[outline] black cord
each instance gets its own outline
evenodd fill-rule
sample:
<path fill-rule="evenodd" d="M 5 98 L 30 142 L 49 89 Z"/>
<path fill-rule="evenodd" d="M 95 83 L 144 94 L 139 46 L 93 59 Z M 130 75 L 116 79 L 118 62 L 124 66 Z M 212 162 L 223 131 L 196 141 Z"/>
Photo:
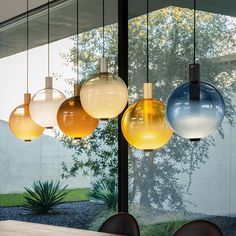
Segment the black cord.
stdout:
<path fill-rule="evenodd" d="M 149 83 L 149 0 L 145 0 L 147 1 L 146 11 L 147 9 L 146 22 L 146 53 L 147 59 L 146 57 L 147 69 L 147 83 Z"/>
<path fill-rule="evenodd" d="M 193 28 L 193 34 L 194 38 L 193 40 L 194 46 L 193 44 L 194 49 L 194 53 L 193 57 L 194 65 L 196 62 L 196 0 L 194 0 L 194 20 L 193 25 L 194 23 Z"/>
<path fill-rule="evenodd" d="M 76 30 L 77 34 L 77 51 L 76 49 L 77 55 L 77 83 L 79 83 L 79 5 L 78 0 L 77 1 L 77 32 Z"/>
<path fill-rule="evenodd" d="M 29 0 L 27 0 L 27 94 L 29 90 Z"/>
<path fill-rule="evenodd" d="M 50 6 L 49 0 L 48 1 L 48 78 L 50 75 L 50 7 L 49 4 Z"/>
<path fill-rule="evenodd" d="M 103 56 L 104 58 L 105 44 L 105 1 L 103 0 L 103 11 L 102 18 L 103 30 L 102 35 L 103 33 L 103 49 L 102 47 L 103 52 Z"/>

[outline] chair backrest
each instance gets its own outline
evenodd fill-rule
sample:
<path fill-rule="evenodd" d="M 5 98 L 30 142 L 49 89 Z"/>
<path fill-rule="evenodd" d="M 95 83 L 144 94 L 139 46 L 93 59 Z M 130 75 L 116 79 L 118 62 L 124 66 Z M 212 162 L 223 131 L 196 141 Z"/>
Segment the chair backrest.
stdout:
<path fill-rule="evenodd" d="M 99 230 L 99 232 L 109 233 L 118 234 L 129 236 L 140 236 L 140 234 L 139 227 L 137 222 L 133 216 L 127 213 L 118 213 L 112 216 L 103 223 Z"/>
<path fill-rule="evenodd" d="M 223 234 L 219 227 L 213 223 L 205 220 L 194 220 L 196 221 L 192 221 L 184 225 L 179 229 L 175 232 L 174 236 L 223 236 Z"/>

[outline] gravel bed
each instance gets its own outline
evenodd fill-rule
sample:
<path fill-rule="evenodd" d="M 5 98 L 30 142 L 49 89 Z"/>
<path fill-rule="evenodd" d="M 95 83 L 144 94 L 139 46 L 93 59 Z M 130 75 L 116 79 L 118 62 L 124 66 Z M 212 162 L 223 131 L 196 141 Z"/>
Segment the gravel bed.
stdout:
<path fill-rule="evenodd" d="M 88 229 L 90 223 L 92 222 L 99 207 L 100 206 L 96 204 L 88 201 L 83 201 L 79 202 L 64 203 L 57 206 L 57 213 L 49 215 L 36 215 L 28 213 L 23 210 L 19 207 L 0 207 L 0 220 L 13 220 L 29 222 L 53 225 L 84 229 Z"/>
<path fill-rule="evenodd" d="M 198 213 L 190 213 L 189 211 L 187 219 L 191 221 L 192 220 L 203 219 L 208 220 L 216 224 L 222 231 L 224 236 L 236 236 L 236 216 L 232 215 L 232 217 L 228 216 L 217 216 L 209 215 Z"/>
<path fill-rule="evenodd" d="M 236 218 L 235 216 L 229 217 L 231 216 L 217 216 L 209 215 L 198 213 L 188 213 L 187 219 L 191 221 L 192 220 L 203 219 L 208 220 L 216 224 L 222 231 L 224 235 L 225 236 L 236 236 Z"/>
<path fill-rule="evenodd" d="M 222 231 L 224 235 L 225 236 L 236 236 L 236 218 L 234 217 L 219 216 L 213 217 L 207 218 L 207 220 L 209 220 L 219 226 L 219 227 Z"/>
<path fill-rule="evenodd" d="M 96 214 L 101 206 L 101 205 L 88 201 L 83 201 L 79 202 L 64 203 L 56 207 L 58 213 L 51 215 L 34 215 L 26 212 L 19 207 L 0 207 L 0 220 L 13 220 L 29 222 L 54 225 L 57 226 L 71 227 L 74 228 L 87 229 L 96 216 Z M 217 216 L 213 216 L 199 215 L 197 218 L 195 214 L 189 219 L 203 218 L 211 221 L 218 225 L 222 230 L 225 236 L 236 236 L 236 217 Z"/>

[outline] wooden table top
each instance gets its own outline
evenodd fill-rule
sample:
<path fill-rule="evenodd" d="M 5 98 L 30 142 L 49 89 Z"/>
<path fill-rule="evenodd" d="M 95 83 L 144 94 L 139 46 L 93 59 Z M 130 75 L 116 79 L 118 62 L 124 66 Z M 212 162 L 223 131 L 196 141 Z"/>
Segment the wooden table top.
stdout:
<path fill-rule="evenodd" d="M 91 231 L 77 229 L 62 227 L 47 225 L 41 224 L 37 224 L 25 222 L 16 221 L 12 221 L 8 220 L 10 221 L 0 221 L 0 236 L 119 236 L 116 234 L 110 234 Z"/>

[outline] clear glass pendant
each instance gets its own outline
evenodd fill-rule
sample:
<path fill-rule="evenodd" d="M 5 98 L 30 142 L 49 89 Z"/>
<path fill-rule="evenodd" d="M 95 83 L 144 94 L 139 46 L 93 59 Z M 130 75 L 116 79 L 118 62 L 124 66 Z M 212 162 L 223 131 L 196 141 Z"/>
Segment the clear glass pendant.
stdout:
<path fill-rule="evenodd" d="M 48 129 L 52 128 L 57 125 L 57 112 L 59 108 L 62 103 L 66 98 L 64 94 L 58 90 L 53 88 L 52 83 L 52 77 L 46 77 L 46 84 L 45 89 L 43 89 L 39 91 L 33 96 L 31 101 L 30 104 L 30 112 L 31 116 L 35 123 L 39 125 Z"/>

